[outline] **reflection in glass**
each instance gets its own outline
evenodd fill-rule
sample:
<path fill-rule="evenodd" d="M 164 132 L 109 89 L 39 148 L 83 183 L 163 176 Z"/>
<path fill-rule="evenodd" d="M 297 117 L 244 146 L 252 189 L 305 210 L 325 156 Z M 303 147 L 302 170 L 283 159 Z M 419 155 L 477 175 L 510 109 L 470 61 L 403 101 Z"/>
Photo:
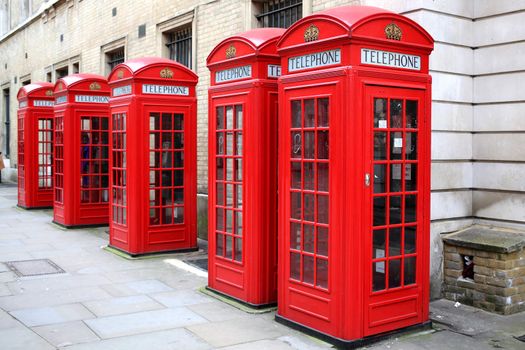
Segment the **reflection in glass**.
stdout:
<path fill-rule="evenodd" d="M 386 109 L 387 103 L 385 98 L 374 98 L 374 128 L 387 128 L 387 122 L 386 118 L 387 108 Z"/>
<path fill-rule="evenodd" d="M 216 186 L 216 204 L 219 205 L 224 205 L 224 188 L 222 183 L 217 183 Z"/>
<path fill-rule="evenodd" d="M 306 283 L 313 284 L 314 282 L 314 260 L 313 256 L 303 255 L 303 282 Z"/>
<path fill-rule="evenodd" d="M 416 280 L 416 257 L 408 257 L 404 259 L 404 285 L 414 284 Z"/>
<path fill-rule="evenodd" d="M 374 193 L 382 193 L 386 192 L 385 183 L 386 168 L 386 164 L 374 164 L 373 184 L 373 189 Z"/>
<path fill-rule="evenodd" d="M 242 261 L 242 239 L 240 238 L 235 238 L 235 261 L 239 261 L 238 262 Z"/>
<path fill-rule="evenodd" d="M 329 103 L 328 98 L 320 98 L 317 100 L 318 110 L 318 117 L 317 123 L 318 127 L 328 127 L 329 125 L 329 113 L 328 109 Z"/>
<path fill-rule="evenodd" d="M 234 123 L 233 116 L 233 107 L 231 106 L 227 106 L 226 109 L 226 129 L 230 130 L 233 129 L 233 121 Z"/>
<path fill-rule="evenodd" d="M 380 230 L 374 230 L 373 233 L 373 246 L 372 255 L 374 259 L 377 258 L 381 258 L 385 257 L 385 246 L 386 232 L 385 228 Z"/>
<path fill-rule="evenodd" d="M 328 228 L 319 226 L 317 228 L 317 249 L 316 253 L 323 256 L 328 256 Z"/>
<path fill-rule="evenodd" d="M 216 129 L 219 130 L 224 129 L 224 108 L 222 107 L 217 107 L 216 110 Z"/>
<path fill-rule="evenodd" d="M 386 160 L 386 135 L 388 135 L 384 132 L 375 132 L 374 135 L 374 160 Z"/>
<path fill-rule="evenodd" d="M 234 162 L 234 159 L 232 158 L 226 158 L 226 180 L 229 181 L 233 181 L 234 170 L 233 166 Z"/>
<path fill-rule="evenodd" d="M 401 233 L 402 229 L 399 227 L 395 227 L 397 228 L 390 228 L 389 231 L 389 253 L 388 251 L 389 256 L 396 256 L 401 255 Z"/>
<path fill-rule="evenodd" d="M 391 196 L 390 199 L 390 217 L 389 222 L 390 224 L 394 224 L 401 223 L 402 217 L 402 212 L 401 208 L 402 204 L 402 197 L 400 196 Z"/>
<path fill-rule="evenodd" d="M 317 195 L 317 222 L 322 223 L 328 224 L 329 216 L 329 209 L 328 196 L 322 195 Z"/>
<path fill-rule="evenodd" d="M 417 133 L 413 132 L 415 133 L 405 133 L 406 137 L 405 143 L 406 141 L 405 147 L 406 159 L 411 160 L 416 160 L 417 158 Z"/>
<path fill-rule="evenodd" d="M 417 128 L 418 126 L 417 110 L 418 106 L 418 101 L 408 100 L 406 100 L 406 128 Z"/>
<path fill-rule="evenodd" d="M 184 128 L 184 115 L 182 114 L 175 114 L 174 117 L 174 123 L 173 130 L 183 130 Z"/>
<path fill-rule="evenodd" d="M 385 261 L 380 261 L 379 262 L 375 262 L 373 263 L 372 290 L 375 291 L 384 290 L 385 288 Z"/>
<path fill-rule="evenodd" d="M 314 159 L 315 155 L 315 133 L 312 131 L 305 131 L 304 134 L 304 139 L 305 137 L 304 144 L 305 151 L 304 158 L 307 159 Z"/>
<path fill-rule="evenodd" d="M 231 210 L 225 210 L 226 214 L 226 224 L 225 231 L 228 233 L 233 233 L 233 211 Z"/>
<path fill-rule="evenodd" d="M 403 100 L 397 99 L 391 99 L 390 102 L 390 128 L 402 128 L 403 126 L 402 118 L 403 116 Z"/>
<path fill-rule="evenodd" d="M 303 163 L 304 177 L 304 187 L 302 188 L 309 190 L 314 190 L 314 184 L 315 180 L 314 171 L 315 167 L 313 162 L 305 162 Z"/>
<path fill-rule="evenodd" d="M 328 131 L 318 131 L 317 134 L 318 139 L 317 142 L 317 158 L 320 159 L 328 159 L 329 157 L 329 135 Z"/>
<path fill-rule="evenodd" d="M 180 188 L 176 189 L 174 189 L 174 200 L 175 204 L 183 204 L 184 198 L 184 189 Z"/>
<path fill-rule="evenodd" d="M 242 196 L 242 185 L 236 185 L 236 203 L 235 207 L 240 208 L 242 208 L 243 199 Z"/>
<path fill-rule="evenodd" d="M 223 231 L 224 229 L 224 209 L 220 208 L 216 208 L 216 224 L 217 230 L 219 230 Z"/>
<path fill-rule="evenodd" d="M 314 194 L 305 193 L 304 196 L 304 220 L 307 221 L 314 222 Z"/>
<path fill-rule="evenodd" d="M 216 167 L 217 169 L 216 174 L 217 180 L 223 180 L 224 178 L 224 159 L 222 158 L 217 158 L 216 161 Z"/>
<path fill-rule="evenodd" d="M 417 164 L 405 164 L 405 191 L 417 191 Z"/>
<path fill-rule="evenodd" d="M 302 115 L 301 106 L 301 101 L 295 100 L 297 101 L 291 101 L 291 112 L 292 122 L 291 127 L 294 128 L 301 128 L 301 119 Z"/>
<path fill-rule="evenodd" d="M 385 225 L 386 223 L 385 207 L 386 205 L 386 197 L 375 197 L 373 201 L 373 224 L 374 226 L 378 226 Z"/>
<path fill-rule="evenodd" d="M 302 219 L 301 214 L 301 193 L 299 192 L 291 192 L 290 197 L 291 195 L 291 217 L 297 219 Z"/>
<path fill-rule="evenodd" d="M 220 155 L 224 154 L 224 133 L 220 132 L 217 133 L 216 142 L 216 152 L 219 156 Z"/>
<path fill-rule="evenodd" d="M 225 236 L 217 232 L 216 237 L 216 255 L 218 256 L 222 256 L 224 255 L 224 251 L 223 249 L 224 245 L 223 238 Z"/>
<path fill-rule="evenodd" d="M 402 158 L 403 137 L 403 133 L 401 132 L 391 132 L 390 135 L 390 160 L 401 160 Z"/>
<path fill-rule="evenodd" d="M 229 155 L 233 155 L 233 132 L 227 132 L 226 135 L 226 154 Z"/>
<path fill-rule="evenodd" d="M 229 259 L 232 259 L 233 255 L 233 240 L 232 236 L 228 235 L 225 235 L 226 242 L 225 257 Z"/>
<path fill-rule="evenodd" d="M 303 250 L 307 252 L 312 253 L 314 252 L 314 230 L 315 226 L 305 224 L 303 227 Z"/>
<path fill-rule="evenodd" d="M 416 251 L 416 239 L 417 227 L 415 226 L 408 226 L 410 227 L 405 227 L 404 248 L 404 253 L 406 254 L 415 253 Z"/>
<path fill-rule="evenodd" d="M 326 260 L 317 258 L 316 261 L 316 272 L 317 276 L 316 281 L 316 286 L 318 286 L 327 289 L 328 287 L 328 261 Z"/>
<path fill-rule="evenodd" d="M 236 174 L 235 179 L 237 181 L 242 181 L 242 158 L 236 158 L 235 161 L 235 170 Z"/>
<path fill-rule="evenodd" d="M 301 223 L 291 222 L 290 231 L 290 248 L 293 249 L 300 250 L 301 248 Z"/>
<path fill-rule="evenodd" d="M 390 175 L 390 192 L 401 192 L 402 190 L 402 179 L 401 181 L 402 175 L 401 171 L 402 169 L 402 164 L 391 164 Z"/>
<path fill-rule="evenodd" d="M 170 131 L 173 130 L 172 117 L 172 115 L 168 113 L 162 113 L 162 130 Z"/>
<path fill-rule="evenodd" d="M 242 155 L 243 149 L 243 141 L 242 132 L 236 132 L 236 150 L 235 154 L 238 155 Z"/>
<path fill-rule="evenodd" d="M 290 255 L 290 278 L 294 279 L 299 281 L 300 280 L 301 258 L 301 254 L 291 252 Z"/>
<path fill-rule="evenodd" d="M 301 132 L 299 131 L 297 132 L 292 132 L 291 135 L 291 157 L 294 158 L 301 158 L 302 154 L 302 141 Z"/>
<path fill-rule="evenodd" d="M 405 197 L 405 223 L 416 222 L 417 220 L 417 196 L 415 195 L 408 195 L 406 196 Z"/>
<path fill-rule="evenodd" d="M 304 108 L 305 110 L 304 115 L 304 127 L 314 127 L 315 125 L 314 101 L 314 100 L 315 99 L 308 99 L 304 100 Z"/>
<path fill-rule="evenodd" d="M 241 105 L 237 105 L 236 108 L 236 123 L 235 128 L 238 129 L 242 129 L 243 125 L 243 106 Z"/>
<path fill-rule="evenodd" d="M 399 287 L 401 284 L 401 259 L 396 259 L 392 260 L 389 260 L 388 264 L 389 272 L 389 279 L 388 277 L 389 282 L 388 287 L 391 288 Z"/>
<path fill-rule="evenodd" d="M 302 184 L 301 179 L 301 163 L 299 162 L 292 162 L 291 165 L 291 188 L 297 189 L 301 189 Z"/>
<path fill-rule="evenodd" d="M 233 185 L 231 184 L 226 184 L 226 206 L 233 206 Z"/>
<path fill-rule="evenodd" d="M 317 190 L 319 191 L 323 191 L 328 192 L 329 180 L 329 168 L 328 163 L 317 163 Z"/>
<path fill-rule="evenodd" d="M 235 211 L 235 234 L 242 236 L 243 232 L 243 224 L 242 215 L 242 211 Z"/>

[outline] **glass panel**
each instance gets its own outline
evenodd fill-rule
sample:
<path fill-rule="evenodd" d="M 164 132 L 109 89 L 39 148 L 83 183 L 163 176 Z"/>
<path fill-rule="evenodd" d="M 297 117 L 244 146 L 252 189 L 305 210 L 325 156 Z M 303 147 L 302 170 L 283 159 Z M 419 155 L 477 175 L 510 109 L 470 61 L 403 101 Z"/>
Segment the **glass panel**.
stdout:
<path fill-rule="evenodd" d="M 315 181 L 314 170 L 315 167 L 313 162 L 305 162 L 303 163 L 304 177 L 304 187 L 302 188 L 309 190 L 314 190 L 314 185 Z"/>
<path fill-rule="evenodd" d="M 216 110 L 216 129 L 219 130 L 224 129 L 224 108 L 222 107 L 217 107 Z"/>
<path fill-rule="evenodd" d="M 306 255 L 303 255 L 303 282 L 306 283 L 313 284 L 314 282 L 314 257 Z"/>
<path fill-rule="evenodd" d="M 307 252 L 312 253 L 314 252 L 314 232 L 315 226 L 305 224 L 303 227 L 303 250 Z"/>
<path fill-rule="evenodd" d="M 299 281 L 300 279 L 301 259 L 301 254 L 291 252 L 290 255 L 290 278 L 294 279 Z"/>
<path fill-rule="evenodd" d="M 232 259 L 233 255 L 233 237 L 229 235 L 225 235 L 226 241 L 225 257 L 229 259 Z"/>
<path fill-rule="evenodd" d="M 320 255 L 327 256 L 328 256 L 328 228 L 319 226 L 317 228 L 317 248 L 316 253 Z"/>
<path fill-rule="evenodd" d="M 386 223 L 385 207 L 386 205 L 385 197 L 376 197 L 373 201 L 374 205 L 373 210 L 373 224 L 374 226 L 378 226 L 385 225 Z"/>
<path fill-rule="evenodd" d="M 305 100 L 304 101 L 304 106 L 305 110 L 304 115 L 304 126 L 305 128 L 310 127 L 314 127 L 315 125 L 315 120 L 314 103 L 314 99 L 307 99 Z"/>
<path fill-rule="evenodd" d="M 405 191 L 417 191 L 417 164 L 405 164 Z"/>
<path fill-rule="evenodd" d="M 225 255 L 224 254 L 224 245 L 223 238 L 224 240 L 224 235 L 217 233 L 216 236 L 216 255 L 221 256 Z"/>
<path fill-rule="evenodd" d="M 174 123 L 173 130 L 183 130 L 184 128 L 184 115 L 182 114 L 175 114 L 174 117 Z"/>
<path fill-rule="evenodd" d="M 301 250 L 301 224 L 299 223 L 291 222 L 290 227 L 290 248 L 292 249 Z"/>
<path fill-rule="evenodd" d="M 416 280 L 416 257 L 408 257 L 404 259 L 404 285 L 414 284 Z"/>
<path fill-rule="evenodd" d="M 222 158 L 217 158 L 216 161 L 216 165 L 217 169 L 216 174 L 217 180 L 223 180 L 224 178 L 224 159 Z"/>
<path fill-rule="evenodd" d="M 401 192 L 402 190 L 402 180 L 401 178 L 402 164 L 391 164 L 390 173 L 390 187 L 389 192 Z"/>
<path fill-rule="evenodd" d="M 233 107 L 231 106 L 227 106 L 226 109 L 226 129 L 233 129 L 233 121 L 234 123 L 233 116 Z"/>
<path fill-rule="evenodd" d="M 391 99 L 390 102 L 390 128 L 401 128 L 403 127 L 403 123 L 402 119 L 403 115 L 403 100 L 397 99 Z"/>
<path fill-rule="evenodd" d="M 372 279 L 372 290 L 375 291 L 384 290 L 385 288 L 385 261 L 380 261 L 378 262 L 374 262 L 373 264 Z"/>
<path fill-rule="evenodd" d="M 221 183 L 217 183 L 216 186 L 216 204 L 219 205 L 224 205 L 224 185 Z"/>
<path fill-rule="evenodd" d="M 374 193 L 385 193 L 386 191 L 385 184 L 386 168 L 386 164 L 375 164 L 374 167 L 374 172 L 373 179 L 374 185 L 373 189 Z"/>
<path fill-rule="evenodd" d="M 408 226 L 410 227 L 405 227 L 405 231 L 404 252 L 406 254 L 416 253 L 416 239 L 417 227 L 415 226 Z"/>
<path fill-rule="evenodd" d="M 216 151 L 217 155 L 223 155 L 224 153 L 224 133 L 220 132 L 218 134 L 217 132 L 216 147 Z"/>
<path fill-rule="evenodd" d="M 300 130 L 299 132 L 292 132 L 291 135 L 291 157 L 294 158 L 301 158 L 302 154 L 302 138 Z"/>
<path fill-rule="evenodd" d="M 389 270 L 388 272 L 389 276 L 388 280 L 389 280 L 388 288 L 392 288 L 399 287 L 401 284 L 401 259 L 396 259 L 394 260 L 389 260 L 388 266 Z"/>
<path fill-rule="evenodd" d="M 406 102 L 406 128 L 417 128 L 418 126 L 418 120 L 417 116 L 418 110 L 417 112 L 418 106 L 418 101 L 408 100 Z"/>
<path fill-rule="evenodd" d="M 242 129 L 243 125 L 243 106 L 241 105 L 237 105 L 236 108 L 236 123 L 235 128 L 238 129 Z"/>
<path fill-rule="evenodd" d="M 181 189 L 174 189 L 174 198 L 175 204 L 183 204 L 184 202 L 184 189 L 180 188 Z"/>
<path fill-rule="evenodd" d="M 242 196 L 242 185 L 236 185 L 236 203 L 235 207 L 240 208 L 242 208 L 243 199 Z"/>
<path fill-rule="evenodd" d="M 409 223 L 418 221 L 417 220 L 417 196 L 415 195 L 409 195 L 405 196 L 405 223 Z"/>
<path fill-rule="evenodd" d="M 403 132 L 391 132 L 390 135 L 390 159 L 393 160 L 398 160 L 402 159 L 403 136 Z"/>
<path fill-rule="evenodd" d="M 306 159 L 314 159 L 315 155 L 315 133 L 312 131 L 305 131 L 304 134 L 305 139 L 304 142 L 304 146 L 305 150 L 304 157 Z"/>
<path fill-rule="evenodd" d="M 389 222 L 390 224 L 394 224 L 401 223 L 402 219 L 402 212 L 401 208 L 402 204 L 402 197 L 400 196 L 393 196 L 391 197 L 390 198 L 390 217 Z"/>
<path fill-rule="evenodd" d="M 316 285 L 323 288 L 327 289 L 328 287 L 328 261 L 323 259 L 316 259 L 316 275 L 317 273 L 316 281 Z"/>
<path fill-rule="evenodd" d="M 183 152 L 173 152 L 174 162 L 173 161 L 173 166 L 176 168 L 181 168 L 184 166 L 183 161 Z"/>
<path fill-rule="evenodd" d="M 405 133 L 406 137 L 405 142 L 405 147 L 406 159 L 411 160 L 416 160 L 417 158 L 417 133 Z"/>
<path fill-rule="evenodd" d="M 229 155 L 233 155 L 233 132 L 227 132 L 226 135 L 226 154 Z"/>
<path fill-rule="evenodd" d="M 329 114 L 328 107 L 329 105 L 328 98 L 320 98 L 317 100 L 318 106 L 318 117 L 317 123 L 318 127 L 328 127 L 329 125 Z"/>
<path fill-rule="evenodd" d="M 243 226 L 242 211 L 235 211 L 235 234 L 242 236 L 243 232 Z"/>
<path fill-rule="evenodd" d="M 236 174 L 235 179 L 237 181 L 242 181 L 242 159 L 238 158 L 236 158 L 234 162 L 235 162 L 235 170 Z"/>
<path fill-rule="evenodd" d="M 318 139 L 317 142 L 317 158 L 320 159 L 328 159 L 329 157 L 329 132 L 327 131 L 318 131 L 317 134 Z"/>
<path fill-rule="evenodd" d="M 225 231 L 229 233 L 233 233 L 233 211 L 231 210 L 225 210 L 226 214 L 226 226 Z"/>
<path fill-rule="evenodd" d="M 374 259 L 379 258 L 384 258 L 385 256 L 385 248 L 386 230 L 382 229 L 380 230 L 374 230 L 373 233 L 373 248 L 372 255 Z"/>
<path fill-rule="evenodd" d="M 292 118 L 291 123 L 291 127 L 294 128 L 301 128 L 301 120 L 302 114 L 301 105 L 301 101 L 291 101 L 291 116 Z"/>
<path fill-rule="evenodd" d="M 171 114 L 167 113 L 162 113 L 162 130 L 169 130 L 169 131 L 173 130 L 173 119 Z"/>
<path fill-rule="evenodd" d="M 236 132 L 236 150 L 235 154 L 238 155 L 242 155 L 243 149 L 243 137 L 242 132 Z"/>
<path fill-rule="evenodd" d="M 302 185 L 301 178 L 301 163 L 299 162 L 292 162 L 291 165 L 291 188 L 297 189 L 301 189 Z"/>
<path fill-rule="evenodd" d="M 238 238 L 235 238 L 235 258 L 234 256 L 235 261 L 242 261 L 242 239 Z"/>
<path fill-rule="evenodd" d="M 322 195 L 317 195 L 317 222 L 322 223 L 328 224 L 329 218 L 329 203 L 328 196 Z"/>
<path fill-rule="evenodd" d="M 374 98 L 374 128 L 387 128 L 386 111 L 386 109 L 387 103 L 385 98 Z"/>
<path fill-rule="evenodd" d="M 174 136 L 174 144 L 173 148 L 176 149 L 182 149 L 184 146 L 184 133 L 175 133 Z M 224 152 L 223 148 L 222 147 L 222 152 Z"/>
<path fill-rule="evenodd" d="M 226 206 L 233 206 L 233 185 L 231 184 L 226 184 Z"/>
<path fill-rule="evenodd" d="M 219 230 L 223 231 L 224 229 L 224 209 L 220 208 L 216 208 L 216 229 Z"/>
<path fill-rule="evenodd" d="M 374 135 L 374 160 L 386 160 L 386 137 L 387 133 L 383 132 L 375 132 Z"/>
<path fill-rule="evenodd" d="M 301 208 L 302 210 L 301 201 L 301 193 L 299 192 L 291 192 L 291 218 L 299 219 L 300 220 L 302 219 L 301 214 Z"/>
<path fill-rule="evenodd" d="M 329 188 L 329 167 L 328 163 L 317 163 L 317 190 L 319 191 L 323 191 L 328 192 Z"/>
<path fill-rule="evenodd" d="M 307 221 L 314 222 L 314 194 L 310 194 L 306 193 L 304 195 L 304 220 Z"/>
<path fill-rule="evenodd" d="M 182 170 L 175 170 L 174 172 L 173 170 L 174 176 L 174 186 L 183 186 L 184 182 L 184 171 Z"/>
<path fill-rule="evenodd" d="M 233 181 L 233 177 L 234 171 L 233 167 L 234 159 L 232 158 L 226 158 L 226 180 L 229 181 Z"/>
<path fill-rule="evenodd" d="M 399 227 L 395 227 L 397 228 L 390 228 L 389 233 L 389 256 L 397 256 L 401 255 L 401 233 L 402 229 Z"/>

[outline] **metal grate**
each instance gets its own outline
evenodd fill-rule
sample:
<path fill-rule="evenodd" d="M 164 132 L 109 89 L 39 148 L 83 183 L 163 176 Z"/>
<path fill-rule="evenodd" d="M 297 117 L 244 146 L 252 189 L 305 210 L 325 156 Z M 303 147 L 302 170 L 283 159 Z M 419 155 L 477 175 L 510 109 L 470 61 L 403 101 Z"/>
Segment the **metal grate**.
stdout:
<path fill-rule="evenodd" d="M 182 260 L 186 263 L 192 266 L 194 266 L 202 270 L 207 271 L 208 271 L 208 258 L 206 257 L 204 258 L 192 259 Z"/>
<path fill-rule="evenodd" d="M 192 49 L 191 45 L 192 41 L 192 31 L 191 26 L 187 26 L 189 27 L 182 28 L 167 34 L 168 36 L 166 46 L 169 51 L 169 58 L 191 69 L 192 67 Z"/>
<path fill-rule="evenodd" d="M 48 259 L 34 259 L 36 260 L 31 260 L 15 261 L 5 262 L 8 268 L 14 272 L 17 276 L 21 277 L 36 276 L 54 274 L 58 274 L 65 273 L 65 271 L 52 261 Z"/>
<path fill-rule="evenodd" d="M 119 64 L 124 62 L 125 54 L 124 49 L 123 47 L 111 52 L 107 52 L 107 63 L 111 70 L 116 66 Z"/>
<path fill-rule="evenodd" d="M 287 28 L 297 21 L 302 18 L 302 0 L 271 0 L 263 3 L 263 8 L 262 13 L 256 16 L 257 20 L 261 23 L 262 27 L 272 27 Z"/>
<path fill-rule="evenodd" d="M 522 342 L 525 342 L 525 334 L 520 336 L 515 337 L 516 339 Z"/>

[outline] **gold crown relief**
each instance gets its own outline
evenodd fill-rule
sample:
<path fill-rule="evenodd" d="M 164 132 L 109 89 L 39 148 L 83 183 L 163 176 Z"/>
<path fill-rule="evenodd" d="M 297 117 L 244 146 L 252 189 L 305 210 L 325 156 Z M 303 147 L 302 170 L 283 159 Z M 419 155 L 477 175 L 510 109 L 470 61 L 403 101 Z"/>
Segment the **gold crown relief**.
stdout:
<path fill-rule="evenodd" d="M 313 41 L 318 40 L 319 34 L 320 32 L 318 27 L 312 24 L 305 30 L 304 34 L 304 38 L 305 42 L 309 42 Z"/>
<path fill-rule="evenodd" d="M 89 87 L 90 90 L 100 90 L 101 88 L 100 84 L 96 82 L 94 82 L 90 84 Z"/>
<path fill-rule="evenodd" d="M 402 32 L 399 26 L 394 23 L 389 23 L 385 28 L 385 34 L 387 39 L 398 40 L 398 41 L 401 40 L 402 36 Z"/>
<path fill-rule="evenodd" d="M 118 70 L 117 73 L 117 78 L 121 79 L 122 78 L 124 77 L 124 71 L 121 69 L 122 70 Z"/>
<path fill-rule="evenodd" d="M 226 49 L 226 57 L 227 59 L 234 58 L 236 55 L 236 49 L 234 45 L 233 44 L 229 44 L 231 45 Z"/>
<path fill-rule="evenodd" d="M 60 82 L 57 87 L 58 90 L 63 90 L 63 84 Z"/>
<path fill-rule="evenodd" d="M 46 90 L 46 96 L 52 96 L 53 95 L 53 91 L 51 90 Z"/>
<path fill-rule="evenodd" d="M 173 78 L 173 71 L 168 68 L 165 68 L 160 71 L 160 77 L 163 78 Z"/>

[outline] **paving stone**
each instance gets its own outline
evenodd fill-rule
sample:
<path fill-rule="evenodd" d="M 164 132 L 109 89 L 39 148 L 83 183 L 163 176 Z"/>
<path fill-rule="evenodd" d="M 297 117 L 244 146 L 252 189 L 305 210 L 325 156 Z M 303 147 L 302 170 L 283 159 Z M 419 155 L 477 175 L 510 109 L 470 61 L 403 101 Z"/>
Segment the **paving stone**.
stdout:
<path fill-rule="evenodd" d="M 52 350 L 56 348 L 51 345 L 35 333 L 28 329 L 23 327 L 19 327 L 15 328 L 4 329 L 0 330 L 0 349 L 17 350 L 27 350 L 31 349 L 46 350 Z"/>
<path fill-rule="evenodd" d="M 85 302 L 83 304 L 98 317 L 110 316 L 115 315 L 160 309 L 165 307 L 147 296 L 141 295 L 134 296 L 120 297 L 95 301 Z"/>
<path fill-rule="evenodd" d="M 50 325 L 35 327 L 31 329 L 45 339 L 54 346 L 59 347 L 67 346 L 75 344 L 91 342 L 101 340 L 81 321 L 77 321 L 73 322 L 70 322 Z"/>
<path fill-rule="evenodd" d="M 10 271 L 6 272 L 0 272 L 0 283 L 2 283 L 13 282 L 17 280 L 17 277 L 15 273 Z"/>
<path fill-rule="evenodd" d="M 95 317 L 94 315 L 81 304 L 71 304 L 67 305 L 63 305 L 50 307 L 25 309 L 13 311 L 10 314 L 29 327 L 59 323 L 69 322 L 70 321 L 86 319 Z"/>
<path fill-rule="evenodd" d="M 0 310 L 0 329 L 11 328 L 19 326 L 21 326 L 21 323 L 8 313 L 2 310 Z"/>
<path fill-rule="evenodd" d="M 12 293 L 10 289 L 4 284 L 2 284 L 4 283 L 0 284 L 0 297 L 4 296 L 8 296 L 13 294 Z"/>
<path fill-rule="evenodd" d="M 205 350 L 213 348 L 201 339 L 197 337 L 190 332 L 182 328 L 172 330 L 162 331 L 145 334 L 108 339 L 97 342 L 75 345 L 65 348 L 68 350 L 110 350 L 133 349 L 166 350 Z"/>
<path fill-rule="evenodd" d="M 254 341 L 282 336 L 285 332 L 274 323 L 258 318 L 242 318 L 220 322 L 215 322 L 185 327 L 215 347 L 221 347 Z"/>
<path fill-rule="evenodd" d="M 150 296 L 159 302 L 168 307 L 176 307 L 190 305 L 205 303 L 208 303 L 213 300 L 209 297 L 203 295 L 195 290 L 189 289 L 187 290 L 180 290 L 171 292 L 152 294 Z"/>
<path fill-rule="evenodd" d="M 259 340 L 261 341 L 250 342 L 226 347 L 222 347 L 221 350 L 269 350 L 267 349 L 276 350 L 290 350 L 295 349 L 288 344 L 287 344 L 279 340 Z"/>
<path fill-rule="evenodd" d="M 49 278 L 24 279 L 13 283 L 8 283 L 8 286 L 14 294 L 29 293 L 39 293 L 47 291 L 57 291 L 76 288 L 101 285 L 111 282 L 103 276 L 95 275 L 65 275 L 55 275 L 45 276 Z"/>
<path fill-rule="evenodd" d="M 109 338 L 156 331 L 193 325 L 207 322 L 204 318 L 184 307 L 168 309 L 142 312 L 131 314 L 99 318 L 85 321 L 88 326 L 99 336 L 104 339 Z"/>
<path fill-rule="evenodd" d="M 248 313 L 242 311 L 234 307 L 219 301 L 214 301 L 192 305 L 188 305 L 187 307 L 212 322 L 224 321 L 238 318 L 247 317 L 252 317 L 252 315 Z"/>

